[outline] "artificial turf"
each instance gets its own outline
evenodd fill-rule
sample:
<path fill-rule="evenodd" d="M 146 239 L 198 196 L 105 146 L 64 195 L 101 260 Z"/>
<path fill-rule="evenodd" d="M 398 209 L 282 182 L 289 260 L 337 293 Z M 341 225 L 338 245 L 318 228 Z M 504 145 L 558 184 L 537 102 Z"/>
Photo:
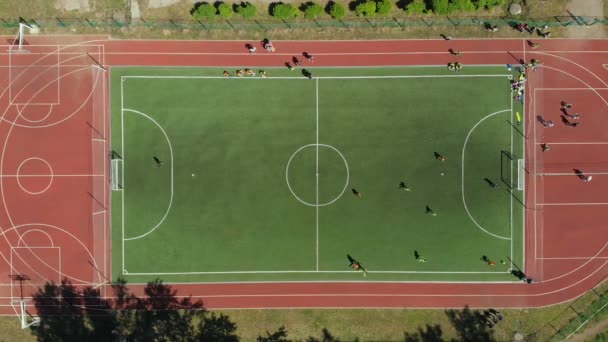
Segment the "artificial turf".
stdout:
<path fill-rule="evenodd" d="M 501 167 L 501 151 L 523 158 L 523 139 L 510 123 L 518 105 L 513 106 L 505 67 L 470 67 L 458 74 L 439 68 L 400 68 L 314 69 L 312 81 L 301 76 L 298 70 L 267 69 L 270 78 L 180 78 L 184 76 L 221 76 L 222 70 L 211 68 L 112 68 L 113 149 L 123 158 L 122 191 L 113 192 L 113 274 L 137 283 L 159 277 L 167 281 L 320 280 L 363 280 L 362 275 L 349 269 L 346 254 L 354 256 L 370 270 L 367 280 L 515 281 L 501 261 L 508 257 L 521 267 L 523 243 L 523 209 L 514 196 L 522 197 L 521 191 L 508 192 L 512 169 Z M 487 255 L 498 264 L 491 268 L 480 260 L 482 255 Z M 446 155 L 446 162 L 437 161 L 434 151 Z M 424 264 L 415 259 L 414 250 L 427 259 Z M 437 213 L 437 217 L 425 214 L 427 204 Z M 158 156 L 165 164 L 157 168 L 152 156 Z M 177 76 L 170 78 L 132 78 L 136 76 Z M 485 178 L 501 185 L 498 189 L 491 188 Z M 403 180 L 413 191 L 398 189 Z M 445 76 L 449 77 L 383 77 L 379 76 Z M 352 188 L 362 193 L 361 200 L 352 194 Z"/>

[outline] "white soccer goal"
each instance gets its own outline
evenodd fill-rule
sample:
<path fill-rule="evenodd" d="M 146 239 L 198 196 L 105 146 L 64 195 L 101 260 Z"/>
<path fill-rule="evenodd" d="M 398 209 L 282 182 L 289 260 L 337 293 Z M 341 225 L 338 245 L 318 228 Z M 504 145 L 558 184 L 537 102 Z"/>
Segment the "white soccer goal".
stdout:
<path fill-rule="evenodd" d="M 34 25 L 31 26 L 27 24 L 20 22 L 19 25 L 19 30 L 15 38 L 9 48 L 8 53 L 29 53 L 29 51 L 23 48 L 24 44 L 24 38 L 26 29 L 32 33 L 39 33 L 39 28 Z"/>
<path fill-rule="evenodd" d="M 518 169 L 517 176 L 518 176 L 517 183 L 517 189 L 520 190 L 524 190 L 525 182 L 524 163 L 524 159 L 518 159 L 518 166 L 517 171 Z"/>
<path fill-rule="evenodd" d="M 123 190 L 122 185 L 122 162 L 124 162 L 120 159 L 112 159 L 111 162 L 111 182 L 112 190 L 117 191 Z"/>
<path fill-rule="evenodd" d="M 18 300 L 14 300 L 10 303 L 14 305 L 19 303 L 19 308 L 20 312 L 18 314 L 22 329 L 25 329 L 31 326 L 39 326 L 40 322 L 40 317 L 32 316 L 27 310 L 26 306 L 27 300 L 22 299 Z"/>

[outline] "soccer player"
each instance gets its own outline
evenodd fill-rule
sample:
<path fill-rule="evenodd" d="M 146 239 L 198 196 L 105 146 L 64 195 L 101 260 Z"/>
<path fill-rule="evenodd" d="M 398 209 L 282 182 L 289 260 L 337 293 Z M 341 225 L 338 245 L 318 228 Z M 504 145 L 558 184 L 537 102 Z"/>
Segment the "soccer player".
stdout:
<path fill-rule="evenodd" d="M 399 189 L 406 191 L 411 191 L 411 189 L 405 184 L 406 183 L 402 181 L 399 185 Z"/>
<path fill-rule="evenodd" d="M 158 157 L 154 156 L 153 157 L 153 158 L 157 166 L 157 167 L 161 167 L 163 164 L 163 163 Z"/>
<path fill-rule="evenodd" d="M 362 193 L 361 193 L 355 189 L 353 187 L 352 191 L 355 196 L 360 199 L 362 198 Z"/>
<path fill-rule="evenodd" d="M 231 75 L 228 71 L 224 71 L 223 74 L 224 77 L 231 77 Z"/>

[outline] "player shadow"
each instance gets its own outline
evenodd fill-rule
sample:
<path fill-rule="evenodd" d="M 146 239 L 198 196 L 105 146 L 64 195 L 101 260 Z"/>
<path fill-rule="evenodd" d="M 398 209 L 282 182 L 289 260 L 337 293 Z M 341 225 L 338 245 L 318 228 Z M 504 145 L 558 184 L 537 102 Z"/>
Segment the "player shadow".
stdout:
<path fill-rule="evenodd" d="M 485 263 L 489 262 L 491 260 L 487 257 L 489 256 L 483 255 L 482 255 L 480 259 L 482 261 Z"/>
<path fill-rule="evenodd" d="M 420 257 L 419 252 L 416 250 L 414 250 L 414 256 L 417 261 Z"/>
<path fill-rule="evenodd" d="M 579 169 L 575 168 L 573 170 L 576 176 L 580 178 L 581 179 L 585 179 L 585 176 L 583 171 Z"/>
<path fill-rule="evenodd" d="M 308 78 L 311 79 L 312 79 L 312 72 L 310 72 L 310 71 L 306 69 L 302 69 L 301 73 L 302 73 L 303 76 Z"/>
<path fill-rule="evenodd" d="M 517 125 L 512 123 L 511 120 L 507 120 L 507 123 L 509 123 L 509 125 L 519 133 L 522 137 L 526 138 L 526 135 L 518 128 L 522 126 L 521 125 Z"/>
<path fill-rule="evenodd" d="M 563 115 L 561 115 L 562 122 L 567 126 L 572 127 L 576 127 L 578 123 L 575 122 L 575 123 L 570 122 L 567 116 Z"/>
<path fill-rule="evenodd" d="M 489 184 L 488 185 L 492 188 L 496 189 L 500 187 L 499 186 L 498 184 L 494 182 L 490 179 L 486 177 L 486 178 L 483 179 Z"/>
<path fill-rule="evenodd" d="M 541 115 L 537 115 L 537 117 L 536 117 L 538 122 L 542 124 L 544 126 L 546 126 L 547 122 Z"/>
<path fill-rule="evenodd" d="M 348 254 L 347 253 L 347 258 L 350 264 L 354 264 L 356 261 L 353 257 Z"/>
<path fill-rule="evenodd" d="M 435 159 L 439 159 L 442 155 L 440 153 L 436 152 L 432 153 L 434 154 Z"/>

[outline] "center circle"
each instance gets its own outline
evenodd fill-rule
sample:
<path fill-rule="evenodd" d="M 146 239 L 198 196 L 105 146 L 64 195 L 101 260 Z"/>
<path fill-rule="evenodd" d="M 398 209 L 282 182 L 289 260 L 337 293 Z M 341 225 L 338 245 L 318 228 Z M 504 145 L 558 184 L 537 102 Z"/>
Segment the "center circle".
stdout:
<path fill-rule="evenodd" d="M 48 190 L 52 183 L 53 179 L 53 172 L 49 163 L 43 159 L 36 157 L 31 157 L 21 162 L 17 169 L 16 176 L 16 180 L 23 191 L 29 194 L 34 195 L 40 194 Z"/>
<path fill-rule="evenodd" d="M 287 163 L 286 168 L 286 179 L 287 185 L 290 191 L 295 198 L 302 203 L 309 206 L 318 207 L 326 206 L 331 204 L 338 200 L 345 192 L 349 183 L 349 170 L 347 160 L 340 151 L 331 145 L 321 144 L 309 144 L 301 147 L 292 154 Z M 339 180 L 346 178 L 343 186 Z"/>

